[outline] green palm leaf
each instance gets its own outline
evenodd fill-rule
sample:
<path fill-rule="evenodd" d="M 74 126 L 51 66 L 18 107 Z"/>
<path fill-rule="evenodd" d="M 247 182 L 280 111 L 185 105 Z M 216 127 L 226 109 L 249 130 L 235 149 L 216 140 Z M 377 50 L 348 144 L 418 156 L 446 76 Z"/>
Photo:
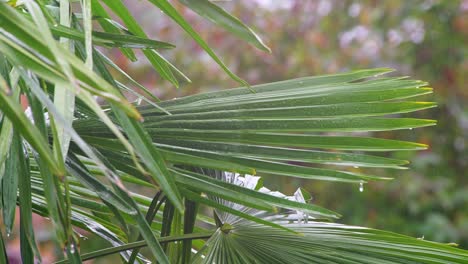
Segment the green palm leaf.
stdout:
<path fill-rule="evenodd" d="M 154 108 L 144 107 L 139 108 L 145 120 L 144 125 L 153 137 L 153 141 L 161 150 L 166 159 L 175 164 L 195 165 L 198 161 L 200 166 L 227 171 L 253 173 L 266 173 L 303 178 L 353 182 L 363 182 L 380 178 L 370 175 L 345 171 L 346 167 L 370 167 L 403 168 L 408 162 L 404 160 L 392 159 L 374 154 L 364 154 L 342 151 L 347 150 L 373 151 L 416 150 L 426 148 L 423 144 L 357 136 L 352 132 L 410 129 L 436 124 L 431 120 L 408 118 L 394 115 L 434 107 L 433 103 L 415 101 L 414 96 L 426 94 L 431 91 L 424 87 L 425 83 L 401 78 L 384 78 L 379 76 L 388 69 L 376 69 L 319 77 L 312 77 L 250 87 L 256 93 L 250 93 L 243 88 L 186 97 L 159 103 L 170 115 Z M 115 142 L 109 141 L 111 134 L 104 131 L 102 126 L 95 119 L 76 120 L 75 129 L 93 145 L 98 148 L 116 148 Z M 336 169 L 322 168 L 321 164 L 339 165 Z M 97 129 L 88 129 L 92 123 Z M 354 98 L 346 102 L 344 98 Z M 301 162 L 300 166 L 291 162 Z M 200 159 L 194 163 L 194 157 Z M 97 136 L 94 131 L 100 131 Z"/>

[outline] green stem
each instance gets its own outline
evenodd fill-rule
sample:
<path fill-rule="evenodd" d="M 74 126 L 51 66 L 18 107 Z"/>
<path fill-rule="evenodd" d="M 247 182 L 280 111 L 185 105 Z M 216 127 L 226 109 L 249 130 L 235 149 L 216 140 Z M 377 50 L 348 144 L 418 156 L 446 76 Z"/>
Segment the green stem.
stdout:
<path fill-rule="evenodd" d="M 119 246 L 107 248 L 89 253 L 81 255 L 82 262 L 84 261 L 113 254 L 123 251 L 144 247 L 148 244 L 143 239 L 142 241 L 138 241 Z M 208 238 L 212 236 L 213 232 L 207 232 L 203 233 L 195 233 L 177 236 L 162 237 L 157 239 L 160 242 L 168 242 L 199 239 L 203 239 Z M 62 264 L 69 263 L 67 259 L 56 262 L 54 264 Z"/>

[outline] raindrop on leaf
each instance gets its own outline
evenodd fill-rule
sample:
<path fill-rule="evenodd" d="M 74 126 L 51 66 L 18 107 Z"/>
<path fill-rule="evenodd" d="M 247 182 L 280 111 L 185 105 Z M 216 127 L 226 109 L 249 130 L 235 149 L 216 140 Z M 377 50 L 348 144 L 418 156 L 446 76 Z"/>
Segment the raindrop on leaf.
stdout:
<path fill-rule="evenodd" d="M 363 182 L 360 182 L 359 187 L 359 191 L 362 192 L 364 191 L 364 186 Z"/>
<path fill-rule="evenodd" d="M 70 253 L 74 254 L 75 252 L 75 246 L 76 245 L 72 244 L 70 246 Z"/>

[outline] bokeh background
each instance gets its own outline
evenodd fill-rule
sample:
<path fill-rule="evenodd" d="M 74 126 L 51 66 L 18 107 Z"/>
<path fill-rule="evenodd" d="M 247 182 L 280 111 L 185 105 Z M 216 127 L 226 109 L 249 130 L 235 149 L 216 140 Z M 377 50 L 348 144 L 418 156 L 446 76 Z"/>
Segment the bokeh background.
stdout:
<path fill-rule="evenodd" d="M 339 222 L 389 230 L 429 240 L 457 244 L 468 250 L 468 13 L 468 0 L 399 0 L 385 1 L 369 0 L 355 1 L 333 0 L 232 0 L 216 2 L 249 25 L 259 34 L 272 50 L 271 54 L 262 52 L 232 36 L 180 5 L 176 6 L 232 70 L 251 84 L 255 84 L 307 76 L 374 67 L 390 67 L 396 70 L 394 74 L 429 81 L 435 93 L 423 99 L 434 100 L 439 104 L 437 108 L 417 113 L 418 117 L 438 120 L 438 126 L 420 129 L 380 133 L 379 137 L 400 138 L 430 144 L 429 150 L 418 152 L 399 152 L 391 155 L 411 160 L 410 170 L 381 170 L 369 171 L 381 176 L 394 177 L 393 181 L 366 184 L 364 192 L 359 192 L 357 185 L 297 180 L 289 178 L 267 177 L 264 183 L 271 189 L 278 189 L 285 193 L 292 193 L 299 186 L 304 186 L 313 195 L 313 202 L 343 214 Z M 178 48 L 162 53 L 191 79 L 193 83 L 182 83 L 178 89 L 161 79 L 140 53 L 138 62 L 129 62 L 117 49 L 108 51 L 120 66 L 162 99 L 168 99 L 210 90 L 227 89 L 237 86 L 190 37 L 153 6 L 143 1 L 126 0 L 137 19 L 152 38 L 174 43 Z M 45 256 L 44 263 L 53 260 L 54 250 L 49 224 L 38 217 L 35 222 L 37 236 Z M 104 241 L 90 239 L 81 241 L 82 252 L 107 246 Z M 18 232 L 14 232 L 8 247 L 9 254 L 18 251 Z"/>

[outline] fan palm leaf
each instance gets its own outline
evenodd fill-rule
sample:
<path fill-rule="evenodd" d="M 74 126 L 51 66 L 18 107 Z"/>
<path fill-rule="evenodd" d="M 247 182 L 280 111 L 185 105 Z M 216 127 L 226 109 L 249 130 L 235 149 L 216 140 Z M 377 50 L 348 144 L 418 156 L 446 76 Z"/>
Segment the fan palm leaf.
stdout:
<path fill-rule="evenodd" d="M 354 226 L 322 222 L 318 222 L 306 214 L 288 213 L 281 215 L 253 209 L 214 197 L 210 197 L 218 202 L 264 219 L 281 225 L 298 233 L 293 233 L 276 228 L 259 224 L 225 212 L 217 212 L 220 222 L 219 227 L 197 254 L 194 260 L 195 263 L 462 263 L 467 260 L 468 255 L 465 251 L 457 249 L 452 246 L 426 241 L 389 232 Z M 247 188 L 258 189 L 262 192 L 273 193 L 261 185 L 258 178 L 248 175 L 242 176 L 230 173 L 215 173 L 211 171 L 206 174 Z M 300 188 L 294 196 L 288 197 L 278 192 L 272 192 L 284 199 L 290 199 L 305 202 L 304 197 Z"/>

